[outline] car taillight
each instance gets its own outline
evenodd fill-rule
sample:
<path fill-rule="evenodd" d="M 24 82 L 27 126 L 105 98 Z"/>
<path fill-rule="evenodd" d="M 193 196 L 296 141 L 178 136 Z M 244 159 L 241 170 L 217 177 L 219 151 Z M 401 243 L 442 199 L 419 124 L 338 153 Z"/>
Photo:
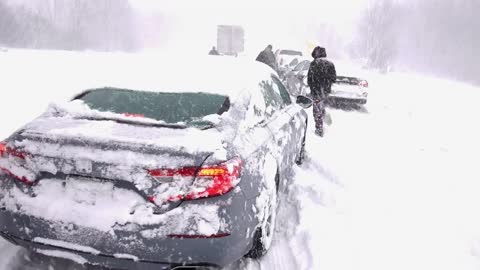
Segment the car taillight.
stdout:
<path fill-rule="evenodd" d="M 23 171 L 29 173 L 24 168 L 20 168 L 19 166 L 11 164 L 11 162 L 7 160 L 10 157 L 17 161 L 17 163 L 23 163 L 27 155 L 14 149 L 7 147 L 5 143 L 1 142 L 0 145 L 0 170 L 1 170 L 8 175 L 24 183 L 29 185 L 33 185 L 35 181 L 28 179 L 26 175 L 21 175 Z"/>
<path fill-rule="evenodd" d="M 26 154 L 15 150 L 11 148 L 7 147 L 5 143 L 0 143 L 0 157 L 2 157 L 7 154 L 21 159 L 25 159 L 26 155 Z"/>
<path fill-rule="evenodd" d="M 368 81 L 364 80 L 361 80 L 358 84 L 359 86 L 364 87 L 368 87 L 369 85 L 368 86 Z"/>
<path fill-rule="evenodd" d="M 238 184 L 240 177 L 242 162 L 239 158 L 235 158 L 228 161 L 215 165 L 207 166 L 199 168 L 194 167 L 190 167 L 175 169 L 156 169 L 148 171 L 149 175 L 160 182 L 169 183 L 175 182 L 174 177 L 189 177 L 194 178 L 192 185 L 179 194 L 172 194 L 168 196 L 167 200 L 172 202 L 182 200 L 191 200 L 222 195 L 230 191 Z M 154 202 L 156 197 L 149 197 L 150 201 Z"/>

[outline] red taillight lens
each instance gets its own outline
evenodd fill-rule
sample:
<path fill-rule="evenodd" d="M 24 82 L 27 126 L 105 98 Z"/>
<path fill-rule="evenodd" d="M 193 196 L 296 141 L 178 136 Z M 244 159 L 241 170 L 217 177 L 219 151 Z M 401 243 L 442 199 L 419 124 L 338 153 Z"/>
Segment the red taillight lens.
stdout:
<path fill-rule="evenodd" d="M 26 175 L 30 175 L 28 171 L 17 164 L 13 164 L 8 159 L 9 155 L 18 161 L 13 163 L 19 163 L 24 162 L 25 158 L 26 158 L 26 154 L 15 150 L 11 148 L 7 147 L 5 143 L 0 143 L 0 170 L 14 178 L 24 183 L 29 185 L 33 185 L 34 181 L 28 179 Z"/>
<path fill-rule="evenodd" d="M 8 175 L 18 180 L 19 181 L 24 183 L 28 185 L 33 185 L 34 183 L 34 182 L 28 179 L 24 176 L 19 176 L 13 173 L 9 170 L 5 168 L 1 167 L 0 168 L 1 170 Z"/>
<path fill-rule="evenodd" d="M 8 148 L 5 143 L 0 143 L 0 157 L 2 157 L 7 154 L 13 156 L 23 159 L 25 159 L 26 155 L 25 153 L 19 152 L 11 148 Z"/>
<path fill-rule="evenodd" d="M 180 194 L 169 195 L 167 200 L 170 201 L 187 200 L 191 200 L 222 195 L 233 189 L 239 183 L 242 162 L 238 157 L 214 166 L 206 166 L 201 168 L 189 167 L 177 169 L 157 169 L 148 171 L 150 176 L 161 182 L 168 183 L 176 182 L 175 177 L 195 177 L 193 184 Z M 152 202 L 156 201 L 156 196 L 150 197 L 149 198 Z"/>
<path fill-rule="evenodd" d="M 194 167 L 186 167 L 188 168 L 174 169 L 161 169 L 149 170 L 149 175 L 162 182 L 163 182 L 164 178 L 169 178 L 177 176 L 185 177 L 190 176 L 194 176 L 197 169 Z"/>
<path fill-rule="evenodd" d="M 6 151 L 6 144 L 4 143 L 0 143 L 0 158 L 3 157 L 3 156 Z"/>
<path fill-rule="evenodd" d="M 363 80 L 359 82 L 359 86 L 366 87 L 368 87 L 369 86 L 368 81 L 364 80 Z"/>

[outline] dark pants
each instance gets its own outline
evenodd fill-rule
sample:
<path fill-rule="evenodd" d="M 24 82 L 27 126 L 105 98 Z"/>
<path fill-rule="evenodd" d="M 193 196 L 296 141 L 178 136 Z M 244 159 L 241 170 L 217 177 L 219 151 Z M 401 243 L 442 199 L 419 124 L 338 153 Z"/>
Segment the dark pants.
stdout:
<path fill-rule="evenodd" d="M 313 104 L 313 116 L 315 121 L 316 133 L 323 135 L 323 122 L 325 114 L 325 101 L 320 99 L 314 99 Z"/>

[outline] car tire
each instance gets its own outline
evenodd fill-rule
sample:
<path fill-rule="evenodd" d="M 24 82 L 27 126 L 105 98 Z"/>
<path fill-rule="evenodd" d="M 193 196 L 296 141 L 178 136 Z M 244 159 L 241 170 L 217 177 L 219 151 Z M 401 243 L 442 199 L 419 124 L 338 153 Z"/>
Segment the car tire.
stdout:
<path fill-rule="evenodd" d="M 300 151 L 297 156 L 295 162 L 298 165 L 302 165 L 305 159 L 305 154 L 306 136 L 307 127 L 307 123 L 306 121 L 305 133 L 302 140 L 302 144 L 300 150 Z"/>
<path fill-rule="evenodd" d="M 258 259 L 264 256 L 268 251 L 271 245 L 273 238 L 274 228 L 275 230 L 276 213 L 278 202 L 278 195 L 280 178 L 278 172 L 275 177 L 276 190 L 275 195 L 273 199 L 275 205 L 271 205 L 270 213 L 267 219 L 267 224 L 264 229 L 261 227 L 257 228 L 253 237 L 253 243 L 252 247 L 249 252 L 244 256 L 252 259 Z"/>

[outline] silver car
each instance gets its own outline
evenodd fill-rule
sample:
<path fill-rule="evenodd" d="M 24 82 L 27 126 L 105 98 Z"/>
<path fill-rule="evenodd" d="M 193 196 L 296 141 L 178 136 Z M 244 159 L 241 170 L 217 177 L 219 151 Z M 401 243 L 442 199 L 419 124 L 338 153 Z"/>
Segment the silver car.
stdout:
<path fill-rule="evenodd" d="M 306 136 L 307 114 L 304 109 L 311 105 L 311 101 L 303 96 L 294 101 L 272 70 L 261 63 L 211 57 L 185 66 L 181 72 L 140 69 L 130 63 L 123 68 L 112 72 L 113 76 L 80 93 L 68 102 L 51 105 L 46 112 L 0 143 L 0 235 L 12 243 L 48 256 L 66 258 L 82 264 L 98 265 L 119 269 L 178 269 L 225 266 L 245 256 L 256 258 L 266 253 L 271 243 L 274 229 L 278 194 L 288 185 L 287 175 L 293 164 L 302 162 Z"/>

